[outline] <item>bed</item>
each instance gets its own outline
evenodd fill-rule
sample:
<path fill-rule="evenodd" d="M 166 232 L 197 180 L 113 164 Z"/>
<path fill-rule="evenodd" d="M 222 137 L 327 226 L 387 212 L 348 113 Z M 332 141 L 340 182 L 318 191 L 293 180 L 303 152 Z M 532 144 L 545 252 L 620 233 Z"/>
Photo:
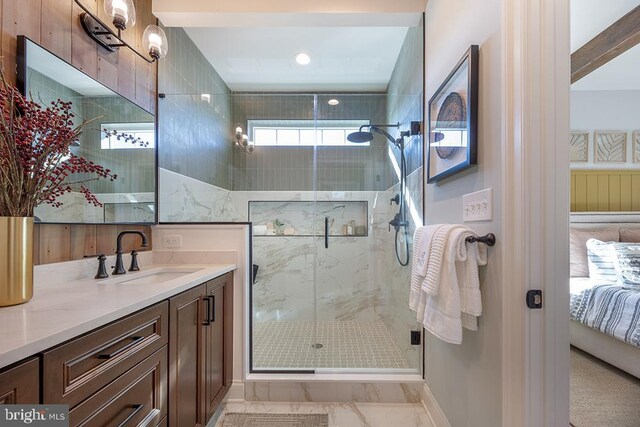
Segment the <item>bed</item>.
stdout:
<path fill-rule="evenodd" d="M 572 277 L 570 281 L 571 297 L 570 302 L 570 334 L 571 344 L 635 376 L 640 378 L 640 291 L 625 289 L 614 282 L 597 281 L 588 277 Z M 571 214 L 572 228 L 583 230 L 600 230 L 605 227 L 630 228 L 640 228 L 640 215 L 628 213 L 608 214 L 589 214 Z M 572 259 L 574 255 L 572 247 Z"/>

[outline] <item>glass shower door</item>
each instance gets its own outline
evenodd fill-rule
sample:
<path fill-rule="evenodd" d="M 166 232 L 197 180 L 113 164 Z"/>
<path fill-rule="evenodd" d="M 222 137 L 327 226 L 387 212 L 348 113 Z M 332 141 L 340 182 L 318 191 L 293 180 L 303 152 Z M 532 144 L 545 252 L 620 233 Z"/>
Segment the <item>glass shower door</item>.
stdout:
<path fill-rule="evenodd" d="M 249 138 L 256 146 L 250 154 L 238 148 L 235 153 L 235 163 L 238 171 L 234 195 L 240 206 L 248 206 L 249 219 L 253 224 L 253 263 L 257 269 L 256 280 L 251 288 L 252 314 L 252 367 L 254 372 L 313 372 L 316 366 L 315 357 L 315 285 L 314 272 L 315 260 L 314 197 L 314 96 L 298 94 L 233 94 L 232 106 L 233 121 L 246 129 Z"/>
<path fill-rule="evenodd" d="M 316 372 L 419 372 L 419 346 L 410 346 L 411 327 L 404 326 L 412 320 L 398 322 L 396 318 L 406 316 L 409 305 L 395 307 L 390 303 L 401 304 L 403 299 L 392 293 L 402 293 L 406 283 L 406 297 L 408 298 L 409 267 L 397 266 L 394 249 L 394 230 L 387 227 L 397 208 L 390 205 L 390 201 L 397 192 L 398 179 L 394 164 L 397 155 L 386 138 L 377 135 L 369 142 L 355 144 L 347 140 L 347 136 L 364 125 L 388 123 L 387 94 L 342 94 L 338 95 L 317 95 L 315 174 L 315 221 L 317 233 L 315 241 L 315 298 L 316 307 L 315 348 Z M 338 107 L 329 103 L 333 98 L 340 98 Z M 395 136 L 399 136 L 399 129 L 388 130 Z"/>

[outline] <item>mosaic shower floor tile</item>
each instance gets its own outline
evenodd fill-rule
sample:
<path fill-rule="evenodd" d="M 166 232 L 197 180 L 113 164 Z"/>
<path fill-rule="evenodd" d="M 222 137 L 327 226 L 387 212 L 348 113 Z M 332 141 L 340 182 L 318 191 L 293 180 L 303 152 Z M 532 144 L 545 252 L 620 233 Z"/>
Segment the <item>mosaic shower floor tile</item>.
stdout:
<path fill-rule="evenodd" d="M 396 340 L 383 322 L 341 321 L 317 322 L 295 321 L 268 321 L 256 323 L 254 327 L 254 367 L 260 369 L 303 369 L 326 368 L 364 369 L 406 369 L 410 368 Z"/>

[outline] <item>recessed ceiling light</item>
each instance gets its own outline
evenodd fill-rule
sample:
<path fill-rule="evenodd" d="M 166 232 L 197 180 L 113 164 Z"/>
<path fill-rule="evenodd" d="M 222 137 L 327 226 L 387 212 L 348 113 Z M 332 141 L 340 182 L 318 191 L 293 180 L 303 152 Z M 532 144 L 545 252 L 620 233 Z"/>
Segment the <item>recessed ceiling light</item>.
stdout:
<path fill-rule="evenodd" d="M 303 52 L 302 53 L 298 53 L 295 57 L 296 62 L 300 65 L 308 65 L 311 61 L 311 59 L 309 55 Z"/>
<path fill-rule="evenodd" d="M 339 105 L 340 101 L 339 100 L 334 98 L 335 99 L 330 99 L 328 102 L 328 104 L 332 106 L 336 106 Z"/>

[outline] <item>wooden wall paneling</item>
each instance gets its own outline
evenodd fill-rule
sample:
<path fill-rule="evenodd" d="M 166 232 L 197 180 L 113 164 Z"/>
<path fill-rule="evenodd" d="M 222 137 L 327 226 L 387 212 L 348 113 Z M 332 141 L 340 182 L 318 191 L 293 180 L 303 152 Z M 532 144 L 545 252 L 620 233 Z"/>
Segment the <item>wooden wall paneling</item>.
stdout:
<path fill-rule="evenodd" d="M 605 211 L 612 210 L 610 204 L 609 179 L 609 175 L 598 175 L 597 178 L 597 211 Z"/>
<path fill-rule="evenodd" d="M 103 253 L 109 255 L 115 254 L 116 249 L 116 240 L 118 232 L 118 229 L 116 225 L 99 225 L 96 230 L 96 253 L 99 254 Z"/>
<path fill-rule="evenodd" d="M 119 73 L 118 68 L 118 64 L 111 62 L 103 53 L 98 53 L 97 60 L 97 79 L 103 84 L 110 89 L 117 93 L 118 91 L 118 75 Z M 104 49 L 100 47 L 97 48 L 101 51 L 104 51 Z"/>
<path fill-rule="evenodd" d="M 34 225 L 33 234 L 33 242 L 34 240 L 33 249 L 33 261 L 34 265 L 39 265 L 41 264 L 40 255 L 40 227 L 39 223 Z"/>
<path fill-rule="evenodd" d="M 40 240 L 38 245 L 40 249 L 39 259 L 42 264 L 46 264 L 56 262 L 62 262 L 70 259 L 71 249 L 71 240 L 70 225 L 62 224 L 49 224 L 40 228 L 39 237 Z"/>
<path fill-rule="evenodd" d="M 16 59 L 17 43 L 16 35 L 24 35 L 39 43 L 41 39 L 41 28 L 42 0 L 2 0 L 2 47 L 3 65 L 7 75 L 8 81 L 15 82 Z"/>
<path fill-rule="evenodd" d="M 640 211 L 640 175 L 632 175 L 631 180 L 632 180 L 631 185 L 631 211 Z"/>
<path fill-rule="evenodd" d="M 90 76 L 97 79 L 98 75 L 98 63 L 97 46 L 96 42 L 89 37 L 85 32 L 80 21 L 80 15 L 84 11 L 71 0 L 65 0 L 73 2 L 72 23 L 71 27 L 72 37 L 71 64 L 84 72 Z M 83 0 L 83 5 L 93 12 L 97 11 L 97 4 L 96 0 Z"/>
<path fill-rule="evenodd" d="M 598 196 L 596 191 L 597 187 L 597 183 L 598 177 L 595 175 L 587 175 L 587 184 L 586 207 L 586 211 L 598 211 L 597 204 Z M 591 191 L 588 190 L 591 189 Z"/>
<path fill-rule="evenodd" d="M 153 114 L 155 113 L 156 79 L 158 67 L 157 62 L 149 64 L 141 58 L 136 55 L 135 80 L 135 101 Z M 139 31 L 134 45 L 138 51 L 146 55 L 146 52 L 143 46 L 142 36 L 145 30 L 148 25 L 157 25 L 158 21 L 152 13 L 151 6 L 151 2 L 147 0 L 137 0 L 136 7 L 140 12 L 140 21 L 138 29 Z"/>
<path fill-rule="evenodd" d="M 621 211 L 631 211 L 632 209 L 631 198 L 626 196 L 631 194 L 632 190 L 631 185 L 631 175 L 624 175 L 620 174 L 620 184 L 621 202 L 620 207 Z"/>
<path fill-rule="evenodd" d="M 621 178 L 619 174 L 610 174 L 608 182 L 609 186 L 607 190 L 609 197 L 609 209 L 612 211 L 621 211 L 621 191 L 620 178 Z"/>
<path fill-rule="evenodd" d="M 97 225 L 77 224 L 71 225 L 71 244 L 70 259 L 81 259 L 87 257 L 93 257 L 97 255 L 96 248 L 97 244 L 96 235 Z"/>
<path fill-rule="evenodd" d="M 73 12 L 73 0 L 42 0 L 42 10 L 47 13 L 42 20 L 41 25 L 41 45 L 50 51 L 62 58 L 70 59 L 71 55 Z"/>
<path fill-rule="evenodd" d="M 640 170 L 574 170 L 571 174 L 571 212 L 597 211 L 604 212 L 610 211 L 615 212 L 640 212 Z"/>

